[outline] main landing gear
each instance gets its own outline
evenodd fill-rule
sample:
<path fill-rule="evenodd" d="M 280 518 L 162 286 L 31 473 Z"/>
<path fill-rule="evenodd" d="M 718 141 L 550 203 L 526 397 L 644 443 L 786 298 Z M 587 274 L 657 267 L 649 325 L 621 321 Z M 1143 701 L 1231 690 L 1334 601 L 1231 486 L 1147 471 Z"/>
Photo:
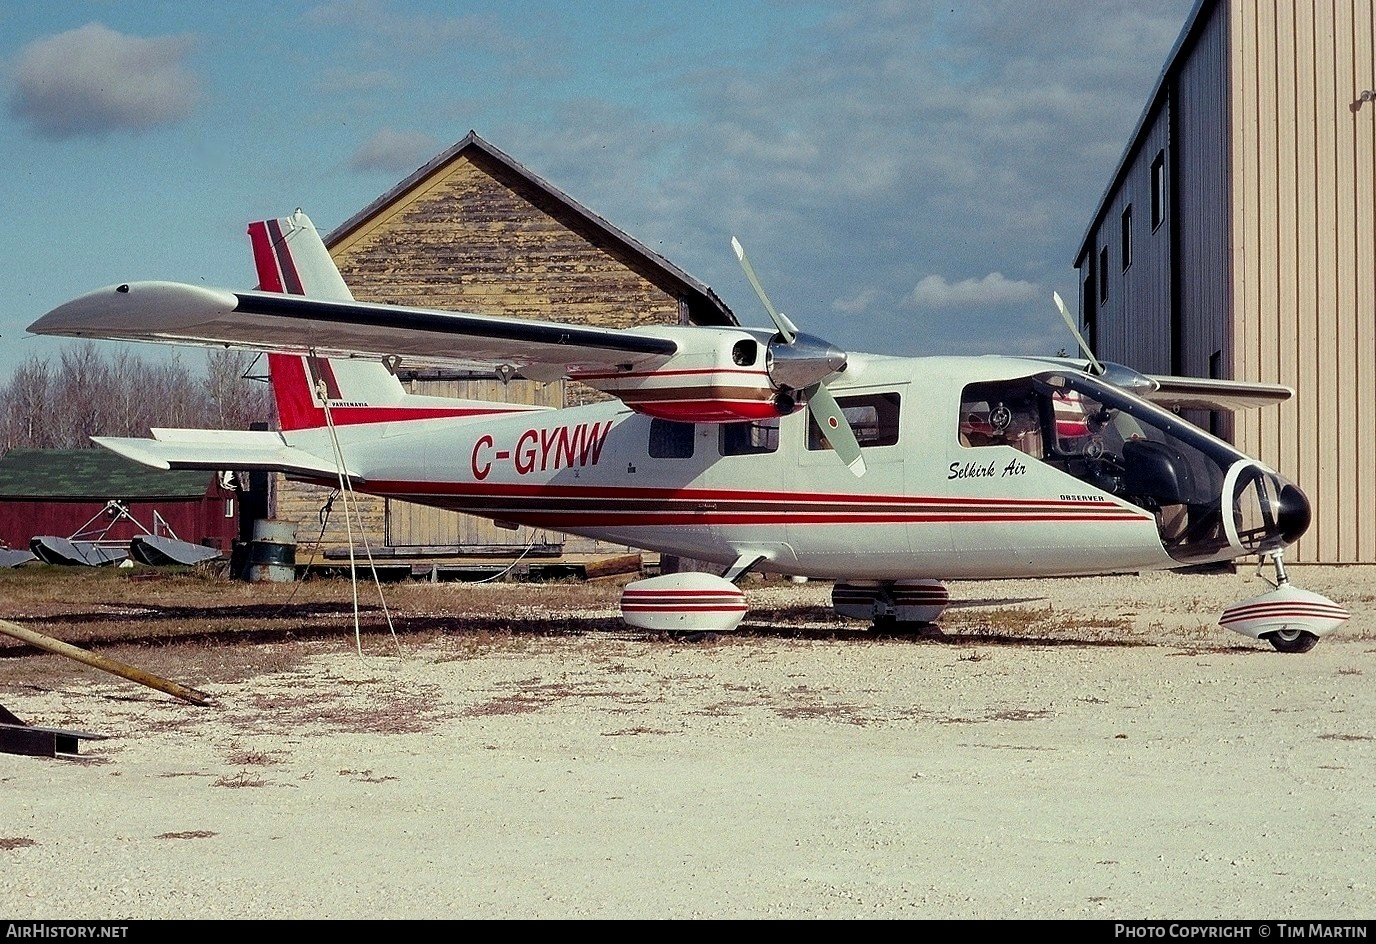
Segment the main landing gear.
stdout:
<path fill-rule="evenodd" d="M 1335 629 L 1351 616 L 1346 609 L 1320 594 L 1298 588 L 1290 584 L 1283 562 L 1283 550 L 1279 549 L 1262 553 L 1256 572 L 1261 575 L 1268 558 L 1274 566 L 1275 578 L 1271 590 L 1226 608 L 1220 620 L 1221 625 L 1251 638 L 1266 640 L 1280 653 L 1305 653 L 1317 644 L 1320 638 Z"/>
<path fill-rule="evenodd" d="M 949 603 L 949 593 L 944 585 L 934 580 L 921 579 L 880 582 L 845 581 L 834 584 L 831 601 L 835 612 L 842 617 L 872 621 L 875 631 L 883 633 L 908 633 L 924 631 L 939 619 Z"/>

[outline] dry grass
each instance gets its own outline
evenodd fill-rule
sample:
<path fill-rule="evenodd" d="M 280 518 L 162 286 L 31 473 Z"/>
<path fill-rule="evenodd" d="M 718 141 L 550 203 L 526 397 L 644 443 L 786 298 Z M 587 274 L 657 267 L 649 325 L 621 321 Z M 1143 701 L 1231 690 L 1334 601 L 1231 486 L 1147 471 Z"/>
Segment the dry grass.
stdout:
<path fill-rule="evenodd" d="M 562 651 L 595 661 L 608 659 L 602 644 L 608 637 L 670 647 L 693 646 L 708 650 L 757 645 L 761 639 L 852 645 L 935 645 L 957 648 L 960 662 L 979 663 L 1004 646 L 1180 646 L 1192 651 L 1249 645 L 1216 627 L 1217 600 L 1177 595 L 1165 609 L 1145 598 L 1152 584 L 1144 581 L 1105 584 L 1107 596 L 1097 605 L 1072 608 L 1053 596 L 1016 596 L 1018 584 L 970 585 L 952 588 L 957 599 L 936 626 L 907 633 L 868 632 L 865 624 L 838 618 L 830 607 L 829 584 L 753 579 L 745 585 L 752 609 L 736 634 L 679 636 L 631 631 L 620 621 L 618 602 L 624 580 L 491 584 L 403 582 L 384 584 L 385 607 L 371 583 L 359 585 L 358 646 L 371 655 L 392 655 L 402 648 L 427 650 L 439 662 L 482 660 L 556 644 Z M 241 582 L 197 570 L 27 567 L 0 571 L 0 617 L 194 687 L 230 684 L 265 674 L 288 675 L 301 669 L 302 661 L 321 652 L 351 651 L 356 644 L 353 589 L 347 579 L 317 579 L 287 584 Z M 0 634 L 0 690 L 53 689 L 100 672 Z M 340 730 L 366 723 L 369 730 L 431 724 L 419 700 L 409 721 L 406 712 L 361 721 L 345 701 L 314 697 L 276 709 Z M 537 711 L 561 699 L 591 697 L 598 693 L 532 687 L 470 708 L 473 714 L 515 714 Z M 1376 638 L 1355 620 L 1342 631 L 1345 638 Z M 794 711 L 844 714 L 843 707 L 797 706 Z M 1344 667 L 1339 675 L 1360 675 L 1360 668 Z"/>

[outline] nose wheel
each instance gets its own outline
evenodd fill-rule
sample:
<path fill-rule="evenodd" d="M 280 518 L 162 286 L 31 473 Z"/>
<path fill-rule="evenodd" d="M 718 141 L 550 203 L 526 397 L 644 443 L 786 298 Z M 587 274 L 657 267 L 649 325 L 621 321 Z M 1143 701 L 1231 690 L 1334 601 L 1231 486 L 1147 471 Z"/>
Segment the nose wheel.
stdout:
<path fill-rule="evenodd" d="M 1226 608 L 1220 620 L 1220 625 L 1252 638 L 1269 642 L 1275 650 L 1285 653 L 1302 653 L 1311 650 L 1323 636 L 1335 629 L 1351 616 L 1347 610 L 1320 594 L 1298 588 L 1290 583 L 1284 567 L 1282 549 L 1264 552 L 1257 564 L 1260 576 L 1268 560 L 1273 564 L 1276 576 L 1270 591 Z"/>
<path fill-rule="evenodd" d="M 1301 629 L 1288 628 L 1268 633 L 1260 637 L 1270 643 L 1277 651 L 1285 653 L 1302 653 L 1311 650 L 1318 642 L 1320 638 L 1312 633 Z"/>

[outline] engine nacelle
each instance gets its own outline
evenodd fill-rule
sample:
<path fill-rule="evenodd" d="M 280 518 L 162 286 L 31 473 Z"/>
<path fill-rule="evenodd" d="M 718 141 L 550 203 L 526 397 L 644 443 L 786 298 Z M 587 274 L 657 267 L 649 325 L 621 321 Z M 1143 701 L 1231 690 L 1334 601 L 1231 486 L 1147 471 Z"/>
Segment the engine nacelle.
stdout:
<path fill-rule="evenodd" d="M 703 423 L 726 423 L 768 419 L 791 414 L 804 406 L 804 391 L 846 367 L 847 355 L 830 343 L 803 333 L 786 342 L 781 335 L 744 329 L 663 327 L 640 329 L 640 333 L 674 341 L 679 350 L 668 358 L 628 363 L 621 370 L 572 371 L 570 377 L 616 397 L 636 412 L 673 421 Z"/>
<path fill-rule="evenodd" d="M 636 412 L 669 420 L 702 423 L 724 423 L 766 419 L 786 415 L 801 407 L 802 403 L 772 382 L 766 363 L 767 340 L 743 329 L 661 328 L 654 331 L 656 336 L 668 336 L 678 343 L 680 352 L 651 366 L 630 366 L 620 371 L 574 372 L 569 376 L 616 397 Z"/>

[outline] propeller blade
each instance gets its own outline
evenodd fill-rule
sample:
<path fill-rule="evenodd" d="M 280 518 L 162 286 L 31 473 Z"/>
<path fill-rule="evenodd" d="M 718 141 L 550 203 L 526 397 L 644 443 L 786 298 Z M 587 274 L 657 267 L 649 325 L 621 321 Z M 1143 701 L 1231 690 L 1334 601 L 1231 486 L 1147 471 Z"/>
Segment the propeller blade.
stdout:
<path fill-rule="evenodd" d="M 731 240 L 732 246 L 748 280 L 779 331 L 787 343 L 792 343 L 798 332 L 797 327 L 786 317 L 773 306 L 755 272 L 742 246 L 734 235 Z"/>
<path fill-rule="evenodd" d="M 850 471 L 858 477 L 865 474 L 866 468 L 860 446 L 837 401 L 825 385 L 819 383 L 805 390 L 807 405 L 824 437 Z"/>
<path fill-rule="evenodd" d="M 1075 338 L 1080 348 L 1091 364 L 1093 374 L 1098 375 L 1104 374 L 1105 370 L 1104 366 L 1098 361 L 1080 332 L 1073 318 L 1058 292 L 1053 291 L 1053 299 L 1070 331 Z"/>

